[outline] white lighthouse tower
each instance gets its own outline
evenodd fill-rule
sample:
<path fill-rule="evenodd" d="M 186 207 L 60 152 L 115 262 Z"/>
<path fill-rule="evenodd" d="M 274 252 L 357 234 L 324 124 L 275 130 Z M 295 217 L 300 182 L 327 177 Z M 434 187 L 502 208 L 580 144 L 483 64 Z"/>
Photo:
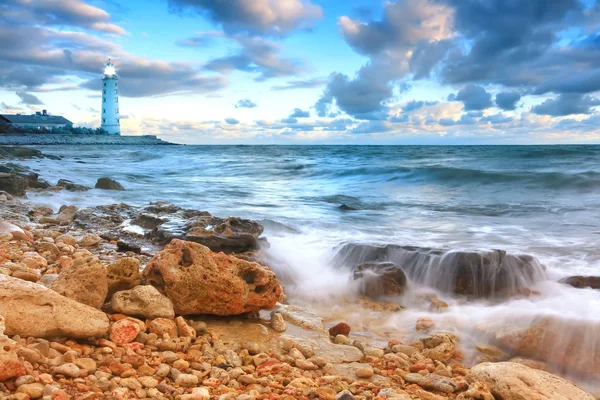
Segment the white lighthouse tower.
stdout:
<path fill-rule="evenodd" d="M 120 135 L 120 120 L 119 111 L 118 88 L 118 78 L 116 74 L 115 68 L 110 59 L 109 58 L 104 70 L 103 82 L 102 109 L 102 119 L 101 128 L 108 132 L 108 134 L 115 135 Z"/>

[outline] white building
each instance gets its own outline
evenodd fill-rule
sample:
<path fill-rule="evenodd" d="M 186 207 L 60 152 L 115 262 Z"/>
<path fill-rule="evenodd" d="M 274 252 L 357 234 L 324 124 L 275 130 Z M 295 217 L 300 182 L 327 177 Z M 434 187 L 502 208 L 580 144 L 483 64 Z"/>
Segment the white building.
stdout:
<path fill-rule="evenodd" d="M 116 74 L 115 68 L 109 58 L 104 70 L 102 104 L 102 121 L 101 128 L 105 130 L 110 134 L 115 135 L 120 135 L 120 120 L 119 111 L 118 88 L 118 77 Z"/>

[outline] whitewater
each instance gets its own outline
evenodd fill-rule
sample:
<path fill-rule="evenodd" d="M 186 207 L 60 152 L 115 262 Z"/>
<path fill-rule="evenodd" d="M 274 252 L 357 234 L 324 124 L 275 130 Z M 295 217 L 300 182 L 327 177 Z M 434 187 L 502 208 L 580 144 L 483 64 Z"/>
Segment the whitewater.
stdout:
<path fill-rule="evenodd" d="M 62 205 L 90 206 L 123 202 L 135 206 L 158 200 L 167 201 L 183 207 L 204 210 L 221 217 L 236 216 L 257 220 L 264 225 L 271 266 L 285 284 L 289 299 L 314 309 L 330 321 L 345 319 L 361 335 L 385 341 L 391 334 L 412 339 L 417 319 L 427 317 L 435 321 L 436 329 L 459 333 L 468 359 L 476 358 L 475 345 L 489 342 L 497 332 L 509 326 L 524 327 L 545 317 L 555 317 L 563 321 L 555 328 L 563 333 L 564 340 L 556 343 L 557 358 L 565 352 L 579 352 L 581 357 L 600 358 L 600 314 L 600 290 L 574 288 L 558 281 L 573 275 L 600 275 L 600 253 L 597 246 L 600 229 L 600 146 L 135 146 L 35 146 L 44 153 L 63 157 L 60 161 L 45 159 L 21 161 L 53 184 L 61 178 L 92 187 L 99 177 L 110 177 L 121 183 L 127 191 L 51 192 L 29 193 L 29 202 L 58 208 Z M 448 293 L 434 279 L 410 282 L 406 295 L 390 300 L 407 308 L 402 312 L 388 313 L 348 306 L 359 289 L 351 277 L 350 266 L 341 266 L 336 249 L 345 243 L 390 244 L 452 250 L 504 250 L 511 254 L 533 255 L 545 268 L 545 276 L 533 279 L 529 288 L 537 294 L 499 299 L 473 299 Z M 422 296 L 432 293 L 449 305 L 447 311 L 439 313 L 422 302 Z M 576 349 L 569 339 L 575 329 L 585 338 Z M 575 376 L 576 380 L 593 387 L 591 380 Z M 573 375 L 571 370 L 560 370 L 565 375 Z"/>

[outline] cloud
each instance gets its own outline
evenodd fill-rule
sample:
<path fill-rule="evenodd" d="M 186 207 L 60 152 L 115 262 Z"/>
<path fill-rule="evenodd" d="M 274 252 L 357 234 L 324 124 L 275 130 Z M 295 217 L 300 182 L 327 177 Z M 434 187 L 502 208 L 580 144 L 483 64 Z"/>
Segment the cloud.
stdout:
<path fill-rule="evenodd" d="M 1 102 L 0 105 L 2 109 L 6 112 L 14 112 L 21 111 L 21 108 L 19 107 L 9 105 L 3 102 Z"/>
<path fill-rule="evenodd" d="M 491 115 L 484 117 L 480 119 L 480 122 L 489 122 L 493 124 L 497 124 L 508 123 L 512 121 L 513 119 L 501 113 Z"/>
<path fill-rule="evenodd" d="M 353 129 L 351 131 L 352 133 L 357 134 L 367 134 L 389 132 L 394 129 L 392 123 L 385 121 L 367 121 L 361 123 Z"/>
<path fill-rule="evenodd" d="M 315 106 L 318 116 L 328 115 L 336 107 L 342 111 L 358 119 L 378 119 L 383 120 L 387 118 L 387 103 L 393 98 L 395 86 L 411 71 L 410 60 L 417 46 L 446 39 L 451 33 L 451 10 L 444 5 L 426 0 L 413 0 L 415 1 L 385 2 L 382 20 L 363 22 L 343 16 L 339 19 L 338 26 L 342 35 L 348 44 L 358 53 L 369 57 L 369 61 L 361 67 L 355 77 L 351 78 L 344 74 L 338 72 L 331 74 L 328 84 Z"/>
<path fill-rule="evenodd" d="M 228 124 L 232 125 L 236 125 L 240 123 L 240 121 L 234 118 L 225 118 L 225 122 Z"/>
<path fill-rule="evenodd" d="M 296 118 L 306 118 L 310 117 L 310 111 L 303 111 L 303 110 L 299 108 L 295 108 L 293 112 L 291 113 L 289 117 Z"/>
<path fill-rule="evenodd" d="M 575 94 L 560 94 L 559 96 L 553 99 L 549 99 L 538 105 L 533 107 L 531 111 L 536 114 L 543 115 L 548 115 L 556 117 L 577 114 L 591 114 L 591 108 L 600 105 L 600 100 L 589 95 Z"/>
<path fill-rule="evenodd" d="M 235 104 L 235 108 L 253 108 L 257 107 L 257 104 L 251 100 L 249 99 L 241 99 Z"/>
<path fill-rule="evenodd" d="M 4 0 L 4 6 L 8 11 L 16 14 L 21 20 L 32 19 L 45 25 L 75 26 L 102 32 L 121 35 L 126 34 L 126 31 L 121 27 L 110 22 L 110 16 L 106 11 L 85 3 L 80 0 L 39 0 L 35 1 L 13 0 Z"/>
<path fill-rule="evenodd" d="M 122 79 L 120 83 L 120 95 L 130 97 L 165 95 L 180 93 L 205 93 L 217 91 L 228 85 L 226 77 L 203 75 L 198 72 L 198 66 L 190 63 L 158 61 L 136 56 L 126 52 L 112 40 L 71 29 L 65 25 L 59 29 L 43 26 L 43 18 L 29 9 L 45 2 L 25 2 L 10 7 L 14 13 L 6 13 L 0 16 L 0 87 L 18 91 L 35 92 L 57 90 L 74 90 L 73 86 L 57 85 L 74 76 L 84 81 L 79 87 L 98 91 L 102 89 L 99 75 L 106 60 L 106 54 L 111 54 L 117 67 L 117 72 Z M 18 17 L 22 14 L 28 14 L 30 19 L 23 21 Z M 71 20 L 62 17 L 61 21 L 64 25 Z"/>
<path fill-rule="evenodd" d="M 276 91 L 280 90 L 303 89 L 315 88 L 320 87 L 327 83 L 327 78 L 322 78 L 314 78 L 303 80 L 291 80 L 287 82 L 283 85 L 276 85 L 270 88 Z"/>
<path fill-rule="evenodd" d="M 298 119 L 291 116 L 281 120 L 281 122 L 291 124 L 296 124 L 298 121 Z"/>
<path fill-rule="evenodd" d="M 521 94 L 514 92 L 502 92 L 497 94 L 496 95 L 495 100 L 496 106 L 502 109 L 507 111 L 511 110 L 515 110 L 517 106 L 516 104 L 521 98 Z"/>
<path fill-rule="evenodd" d="M 214 45 L 217 38 L 223 38 L 224 36 L 222 32 L 218 31 L 210 31 L 206 32 L 202 32 L 198 33 L 194 36 L 184 39 L 180 40 L 176 42 L 177 45 L 185 47 L 198 48 L 204 48 L 209 47 Z"/>
<path fill-rule="evenodd" d="M 224 31 L 230 34 L 243 33 L 251 35 L 259 35 L 281 37 L 285 36 L 296 30 L 311 28 L 314 22 L 323 17 L 323 11 L 319 6 L 312 4 L 310 0 L 288 0 L 284 1 L 276 0 L 169 0 L 169 6 L 172 11 L 177 12 L 193 11 L 207 17 L 217 24 L 221 25 Z"/>
<path fill-rule="evenodd" d="M 460 101 L 464 103 L 464 108 L 466 111 L 477 110 L 483 110 L 487 108 L 492 107 L 491 94 L 486 91 L 483 87 L 476 85 L 472 84 L 468 84 L 462 89 L 457 93 L 455 97 L 451 97 L 456 101 Z"/>
<path fill-rule="evenodd" d="M 294 76 L 303 72 L 305 68 L 300 61 L 283 58 L 280 56 L 281 48 L 277 43 L 258 37 L 249 37 L 237 35 L 231 38 L 240 46 L 240 50 L 234 55 L 216 58 L 206 63 L 204 69 L 221 73 L 228 74 L 235 70 L 258 74 L 255 81 L 263 81 L 272 78 Z"/>
<path fill-rule="evenodd" d="M 439 125 L 443 126 L 466 125 L 475 125 L 477 122 L 476 117 L 472 116 L 473 115 L 463 114 L 460 119 L 456 120 L 449 118 L 443 118 L 438 121 Z"/>
<path fill-rule="evenodd" d="M 20 91 L 15 93 L 21 100 L 20 104 L 33 105 L 43 105 L 44 103 L 36 96 L 26 92 Z"/>
<path fill-rule="evenodd" d="M 438 103 L 439 102 L 433 101 L 420 101 L 412 100 L 405 104 L 403 108 L 403 111 L 407 113 L 421 108 L 424 106 L 434 105 Z"/>

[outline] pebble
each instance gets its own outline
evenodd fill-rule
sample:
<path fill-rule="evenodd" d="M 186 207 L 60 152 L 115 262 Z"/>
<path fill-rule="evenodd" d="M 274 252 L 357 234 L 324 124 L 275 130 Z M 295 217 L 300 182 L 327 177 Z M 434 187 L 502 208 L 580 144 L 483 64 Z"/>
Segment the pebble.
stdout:
<path fill-rule="evenodd" d="M 184 374 L 182 373 L 177 376 L 175 380 L 175 384 L 184 387 L 194 387 L 198 385 L 199 379 L 196 375 L 190 374 Z"/>
<path fill-rule="evenodd" d="M 332 336 L 342 335 L 347 336 L 349 335 L 351 331 L 351 327 L 346 323 L 345 322 L 341 322 L 336 325 L 330 328 L 328 333 Z"/>
<path fill-rule="evenodd" d="M 363 367 L 359 369 L 356 371 L 356 375 L 358 378 L 365 379 L 370 379 L 374 374 L 373 368 L 369 366 L 367 367 Z"/>
<path fill-rule="evenodd" d="M 27 383 L 29 384 L 24 384 L 18 387 L 17 392 L 18 393 L 22 393 L 28 395 L 30 399 L 37 399 L 42 397 L 43 396 L 44 386 L 42 383 Z"/>
<path fill-rule="evenodd" d="M 284 319 L 282 314 L 278 312 L 273 312 L 271 315 L 270 326 L 277 332 L 282 332 L 286 330 L 286 323 Z"/>
<path fill-rule="evenodd" d="M 59 366 L 55 367 L 53 373 L 55 374 L 59 374 L 64 375 L 68 377 L 74 378 L 78 378 L 80 375 L 80 368 L 76 365 L 72 363 L 66 363 Z"/>

